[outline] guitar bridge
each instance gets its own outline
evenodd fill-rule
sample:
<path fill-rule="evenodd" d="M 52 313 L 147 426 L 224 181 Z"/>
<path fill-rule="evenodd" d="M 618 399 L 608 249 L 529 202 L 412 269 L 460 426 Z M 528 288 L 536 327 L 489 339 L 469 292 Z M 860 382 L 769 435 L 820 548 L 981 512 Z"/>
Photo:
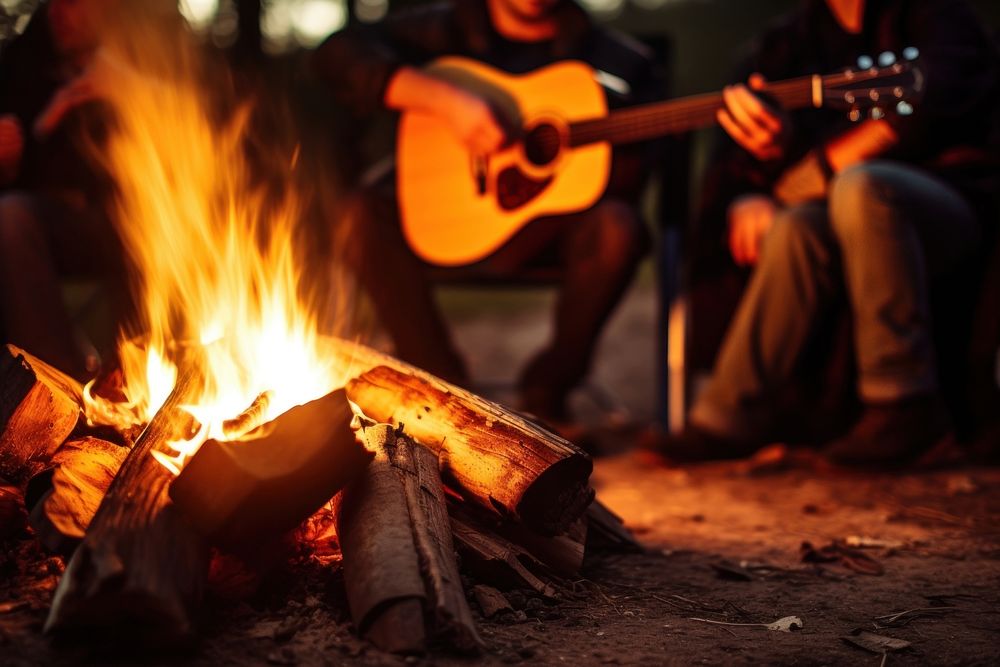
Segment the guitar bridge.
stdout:
<path fill-rule="evenodd" d="M 554 177 L 550 176 L 540 179 L 534 179 L 526 175 L 514 166 L 509 166 L 500 171 L 497 177 L 497 192 L 498 202 L 501 208 L 506 211 L 512 211 L 525 205 L 535 198 L 552 183 Z"/>

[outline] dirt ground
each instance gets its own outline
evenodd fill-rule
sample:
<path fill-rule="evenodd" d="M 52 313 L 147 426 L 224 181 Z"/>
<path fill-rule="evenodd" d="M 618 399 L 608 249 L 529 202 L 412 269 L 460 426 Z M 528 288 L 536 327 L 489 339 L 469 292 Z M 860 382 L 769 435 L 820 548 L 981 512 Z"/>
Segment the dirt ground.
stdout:
<path fill-rule="evenodd" d="M 54 647 L 39 633 L 62 563 L 41 553 L 29 538 L 7 543 L 0 554 L 0 665 L 132 664 L 138 662 L 201 665 L 562 664 L 583 665 L 748 664 L 997 664 L 1000 652 L 1000 469 L 954 469 L 891 475 L 860 475 L 788 463 L 780 457 L 744 463 L 681 469 L 661 469 L 628 452 L 597 459 L 594 483 L 600 498 L 624 518 L 646 547 L 645 553 L 592 555 L 579 579 L 565 583 L 561 599 L 551 603 L 517 591 L 509 596 L 518 613 L 480 622 L 488 652 L 478 661 L 448 656 L 403 659 L 381 655 L 351 635 L 337 561 L 317 553 L 300 552 L 250 588 L 216 581 L 205 608 L 203 640 L 193 654 L 166 659 L 111 657 L 77 647 Z M 445 298 L 458 324 L 459 344 L 471 354 L 473 370 L 484 384 L 501 393 L 519 364 L 546 335 L 551 296 L 528 297 L 520 310 L 477 311 L 462 294 Z M 594 378 L 639 422 L 655 414 L 653 365 L 655 304 L 649 284 L 640 284 L 616 317 L 602 344 Z M 866 640 L 860 630 L 903 641 L 885 657 L 847 642 Z M 791 615 L 799 618 L 801 629 L 786 633 L 763 626 Z M 578 409 L 592 409 L 583 397 Z"/>

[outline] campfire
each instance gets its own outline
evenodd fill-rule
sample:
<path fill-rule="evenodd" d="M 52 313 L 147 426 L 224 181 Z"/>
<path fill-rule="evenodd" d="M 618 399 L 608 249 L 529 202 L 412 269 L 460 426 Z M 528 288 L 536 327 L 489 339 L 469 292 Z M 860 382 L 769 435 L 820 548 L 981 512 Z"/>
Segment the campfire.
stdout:
<path fill-rule="evenodd" d="M 580 568 L 588 529 L 616 540 L 629 539 L 615 518 L 593 502 L 590 459 L 576 447 L 514 412 L 352 340 L 331 336 L 321 323 L 323 308 L 297 258 L 296 225 L 304 206 L 291 182 L 267 189 L 254 181 L 244 144 L 252 114 L 245 105 L 220 122 L 205 65 L 191 46 L 131 27 L 127 36 L 111 42 L 99 61 L 116 122 L 100 155 L 118 185 L 115 219 L 138 280 L 139 327 L 120 340 L 118 373 L 85 387 L 26 351 L 8 344 L 0 366 L 0 476 L 26 493 L 30 524 L 43 545 L 68 557 L 45 628 L 56 635 L 126 634 L 134 640 L 161 645 L 187 644 L 197 635 L 196 620 L 214 549 L 244 554 L 277 542 L 322 507 L 332 503 L 354 628 L 382 649 L 404 653 L 423 652 L 430 641 L 443 641 L 458 651 L 473 652 L 482 646 L 458 568 L 490 584 L 527 586 L 546 596 L 556 595 L 555 580 Z M 273 158 L 287 173 L 295 170 L 294 154 Z"/>

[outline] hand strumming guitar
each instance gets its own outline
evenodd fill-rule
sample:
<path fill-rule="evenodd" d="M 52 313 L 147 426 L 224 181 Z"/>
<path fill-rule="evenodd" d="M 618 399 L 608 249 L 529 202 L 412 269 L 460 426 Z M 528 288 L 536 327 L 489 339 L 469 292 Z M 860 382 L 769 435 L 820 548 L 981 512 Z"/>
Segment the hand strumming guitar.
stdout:
<path fill-rule="evenodd" d="M 398 110 L 418 110 L 433 114 L 444 120 L 463 144 L 467 146 L 473 155 L 482 156 L 490 155 L 509 143 L 513 136 L 513 129 L 492 105 L 477 95 L 451 83 L 427 74 L 413 67 L 404 67 L 399 69 L 386 88 L 385 103 L 390 108 Z"/>

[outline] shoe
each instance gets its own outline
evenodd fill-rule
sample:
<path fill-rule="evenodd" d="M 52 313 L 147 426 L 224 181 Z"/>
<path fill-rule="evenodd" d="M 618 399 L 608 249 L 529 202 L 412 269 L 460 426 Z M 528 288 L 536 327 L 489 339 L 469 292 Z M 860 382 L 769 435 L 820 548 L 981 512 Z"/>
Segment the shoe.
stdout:
<path fill-rule="evenodd" d="M 723 436 L 712 433 L 699 426 L 691 424 L 686 426 L 680 433 L 673 434 L 660 430 L 649 430 L 640 437 L 638 443 L 638 451 L 663 464 L 682 464 L 739 459 L 748 458 L 765 443 L 758 439 L 740 439 Z"/>
<path fill-rule="evenodd" d="M 823 452 L 827 459 L 836 464 L 855 467 L 884 468 L 898 467 L 912 463 L 951 433 L 951 420 L 941 398 L 936 394 L 910 398 L 895 402 L 866 404 L 860 418 L 844 437 L 829 444 Z"/>

